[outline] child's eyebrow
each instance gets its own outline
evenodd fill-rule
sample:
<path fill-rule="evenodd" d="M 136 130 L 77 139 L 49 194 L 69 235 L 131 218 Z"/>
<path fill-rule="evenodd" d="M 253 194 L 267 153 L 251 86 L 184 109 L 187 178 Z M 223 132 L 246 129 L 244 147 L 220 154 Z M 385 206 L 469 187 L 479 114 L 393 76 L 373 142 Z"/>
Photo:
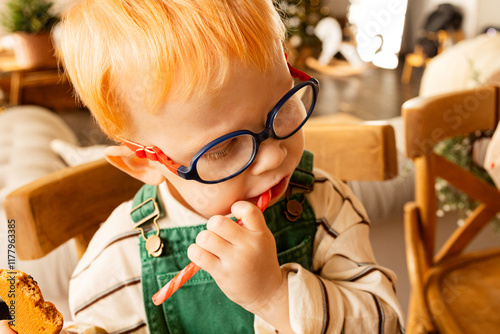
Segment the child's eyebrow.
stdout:
<path fill-rule="evenodd" d="M 190 161 L 194 156 L 197 153 L 206 145 L 223 135 L 227 134 L 226 133 L 220 134 L 218 134 L 214 136 L 208 136 L 205 132 L 204 138 L 198 139 L 196 140 L 196 144 L 192 146 L 191 145 L 191 143 L 187 143 L 186 146 L 191 146 L 191 147 L 187 148 L 185 147 L 182 151 L 182 155 L 181 157 L 183 161 Z"/>
<path fill-rule="evenodd" d="M 180 160 L 184 161 L 189 162 L 193 157 L 206 143 L 205 144 L 197 145 L 193 147 L 189 147 L 189 148 L 184 147 L 180 153 L 181 153 L 181 155 L 175 158 L 180 158 Z"/>

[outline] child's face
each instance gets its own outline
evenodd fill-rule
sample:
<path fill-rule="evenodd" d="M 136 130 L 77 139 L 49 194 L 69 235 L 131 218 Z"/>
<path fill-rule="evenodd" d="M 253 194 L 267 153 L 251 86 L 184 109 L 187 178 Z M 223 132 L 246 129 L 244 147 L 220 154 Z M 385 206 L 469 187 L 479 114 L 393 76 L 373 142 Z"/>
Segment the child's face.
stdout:
<path fill-rule="evenodd" d="M 256 70 L 244 70 L 242 66 L 236 66 L 220 93 L 180 102 L 171 96 L 160 112 L 153 114 L 134 115 L 133 120 L 136 135 L 131 140 L 147 145 L 155 145 L 176 163 L 188 166 L 195 153 L 212 140 L 231 132 L 245 129 L 258 133 L 264 129 L 268 113 L 284 94 L 293 87 L 293 80 L 283 58 L 265 77 Z M 270 138 L 261 144 L 254 162 L 241 174 L 224 182 L 213 184 L 205 184 L 190 180 L 185 180 L 169 171 L 158 162 L 150 162 L 164 174 L 171 193 L 182 203 L 206 218 L 218 214 L 228 214 L 233 203 L 240 200 L 256 202 L 258 196 L 269 189 L 273 192 L 271 204 L 276 202 L 285 192 L 291 175 L 300 160 L 304 146 L 303 131 L 299 131 L 285 140 Z M 183 88 L 173 86 L 174 90 Z"/>

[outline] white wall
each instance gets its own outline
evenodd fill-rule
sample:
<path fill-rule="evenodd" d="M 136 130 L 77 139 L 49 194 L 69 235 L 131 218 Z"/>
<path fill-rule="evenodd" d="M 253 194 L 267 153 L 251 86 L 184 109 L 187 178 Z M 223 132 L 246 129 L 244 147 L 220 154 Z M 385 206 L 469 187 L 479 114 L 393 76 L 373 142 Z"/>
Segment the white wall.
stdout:
<path fill-rule="evenodd" d="M 479 32 L 483 31 L 485 27 L 490 26 L 500 27 L 500 0 L 479 0 L 478 12 L 477 31 Z"/>

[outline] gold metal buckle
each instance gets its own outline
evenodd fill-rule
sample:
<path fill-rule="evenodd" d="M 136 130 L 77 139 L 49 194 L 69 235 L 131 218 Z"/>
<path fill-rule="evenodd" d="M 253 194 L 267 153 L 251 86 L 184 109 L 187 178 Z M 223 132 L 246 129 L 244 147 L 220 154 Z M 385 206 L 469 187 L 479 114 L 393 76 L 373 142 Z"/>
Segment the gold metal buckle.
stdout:
<path fill-rule="evenodd" d="M 159 218 L 160 214 L 159 207 L 154 198 L 148 198 L 148 199 L 137 206 L 131 210 L 131 214 L 146 204 L 151 201 L 152 202 L 154 207 L 154 211 L 150 214 L 142 219 L 138 222 L 133 225 L 134 230 L 138 230 L 143 229 L 139 227 L 154 217 L 154 223 Z"/>
<path fill-rule="evenodd" d="M 131 210 L 131 214 L 146 204 L 150 201 L 153 203 L 154 208 L 153 212 L 139 221 L 133 224 L 133 229 L 141 232 L 142 237 L 145 242 L 145 246 L 147 251 L 149 255 L 156 257 L 160 256 L 164 245 L 160 237 L 160 229 L 157 221 L 160 216 L 159 206 L 154 198 L 149 198 Z M 152 219 L 153 229 L 157 228 L 156 229 L 156 234 L 150 236 L 146 239 L 144 228 L 141 226 L 146 223 Z"/>

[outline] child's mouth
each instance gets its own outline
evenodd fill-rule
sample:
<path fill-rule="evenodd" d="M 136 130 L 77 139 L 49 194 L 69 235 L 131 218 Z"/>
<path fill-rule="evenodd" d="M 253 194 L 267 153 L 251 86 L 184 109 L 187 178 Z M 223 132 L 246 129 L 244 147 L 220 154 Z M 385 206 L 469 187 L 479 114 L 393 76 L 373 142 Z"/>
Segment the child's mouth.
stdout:
<path fill-rule="evenodd" d="M 281 181 L 269 189 L 271 192 L 271 201 L 274 203 L 283 195 L 285 191 L 288 184 L 289 177 L 287 176 L 280 180 Z M 250 198 L 249 201 L 253 203 L 256 203 L 259 197 L 260 196 L 255 196 L 257 197 Z"/>
<path fill-rule="evenodd" d="M 275 198 L 278 199 L 283 195 L 285 191 L 288 184 L 289 177 L 284 177 L 281 181 L 270 189 L 271 191 L 271 199 Z"/>

